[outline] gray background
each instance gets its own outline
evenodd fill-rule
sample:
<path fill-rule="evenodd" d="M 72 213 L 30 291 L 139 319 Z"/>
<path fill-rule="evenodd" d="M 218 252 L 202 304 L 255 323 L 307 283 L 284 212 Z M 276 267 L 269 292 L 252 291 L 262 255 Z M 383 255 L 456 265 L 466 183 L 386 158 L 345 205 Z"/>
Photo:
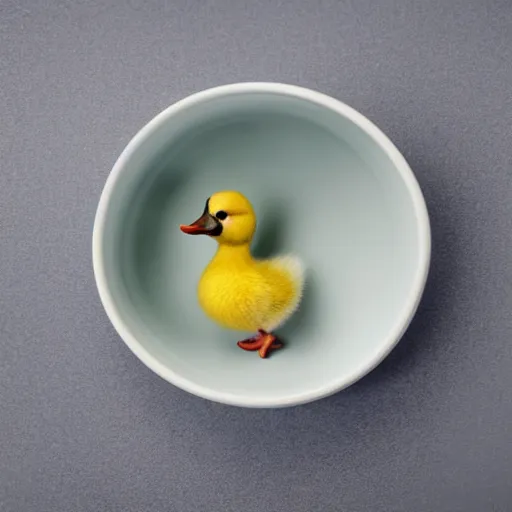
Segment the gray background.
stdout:
<path fill-rule="evenodd" d="M 507 0 L 434 1 L 237 0 L 113 1 L 0 0 L 0 368 L 0 511 L 100 511 L 259 512 L 263 511 L 506 512 L 512 509 L 512 3 Z M 244 410 L 210 403 L 184 393 L 156 377 L 131 354 L 113 330 L 98 299 L 91 269 L 91 231 L 98 198 L 112 164 L 129 139 L 147 120 L 174 101 L 197 90 L 224 83 L 251 80 L 285 81 L 315 88 L 347 102 L 376 122 L 405 154 L 420 181 L 430 209 L 433 232 L 432 273 L 420 311 L 403 341 L 381 366 L 355 386 L 326 400 L 289 410 Z"/>

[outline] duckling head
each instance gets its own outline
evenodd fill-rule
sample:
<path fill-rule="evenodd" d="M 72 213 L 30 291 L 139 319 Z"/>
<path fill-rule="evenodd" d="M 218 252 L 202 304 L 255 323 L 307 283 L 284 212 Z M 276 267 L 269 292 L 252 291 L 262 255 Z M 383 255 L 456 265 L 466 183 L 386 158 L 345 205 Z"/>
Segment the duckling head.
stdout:
<path fill-rule="evenodd" d="M 195 235 L 202 234 L 208 235 L 215 238 L 219 244 L 236 245 L 250 244 L 256 228 L 256 217 L 252 206 L 248 199 L 242 194 L 236 191 L 224 191 L 216 193 L 207 199 L 205 207 L 202 216 L 190 225 L 181 225 L 180 228 L 184 233 Z"/>

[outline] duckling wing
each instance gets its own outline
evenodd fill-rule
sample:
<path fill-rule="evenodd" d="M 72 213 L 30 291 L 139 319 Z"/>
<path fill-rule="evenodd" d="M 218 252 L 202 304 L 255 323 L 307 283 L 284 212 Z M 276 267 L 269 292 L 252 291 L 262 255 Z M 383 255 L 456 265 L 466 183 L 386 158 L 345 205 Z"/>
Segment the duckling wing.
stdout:
<path fill-rule="evenodd" d="M 289 319 L 299 306 L 303 294 L 305 270 L 303 263 L 298 257 L 291 255 L 287 255 L 262 262 L 270 294 L 267 313 L 261 327 L 270 332 L 277 328 Z"/>

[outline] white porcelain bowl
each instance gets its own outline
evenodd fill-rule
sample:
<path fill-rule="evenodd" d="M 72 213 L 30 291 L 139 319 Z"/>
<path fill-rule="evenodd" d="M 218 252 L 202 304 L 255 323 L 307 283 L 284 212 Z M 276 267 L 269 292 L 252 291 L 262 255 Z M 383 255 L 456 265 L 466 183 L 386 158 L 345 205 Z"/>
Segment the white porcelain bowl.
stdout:
<path fill-rule="evenodd" d="M 146 125 L 125 148 L 109 176 L 98 207 L 93 236 L 93 262 L 98 289 L 107 314 L 123 340 L 142 362 L 169 382 L 201 397 L 234 405 L 257 407 L 289 406 L 318 399 L 349 386 L 374 368 L 393 349 L 412 319 L 424 288 L 430 260 L 430 234 L 427 210 L 418 183 L 402 155 L 379 129 L 349 106 L 322 94 L 294 86 L 266 83 L 246 83 L 219 87 L 195 94 L 169 107 Z M 222 189 L 238 189 L 250 198 L 257 212 L 259 224 L 254 250 L 259 257 L 291 252 L 298 254 L 308 266 L 306 289 L 301 309 L 279 333 L 287 345 L 266 360 L 236 347 L 236 341 L 247 334 L 222 330 L 206 318 L 197 304 L 196 285 L 202 271 L 215 250 L 216 243 L 207 237 L 188 237 L 180 232 L 178 225 L 196 219 L 209 195 Z"/>

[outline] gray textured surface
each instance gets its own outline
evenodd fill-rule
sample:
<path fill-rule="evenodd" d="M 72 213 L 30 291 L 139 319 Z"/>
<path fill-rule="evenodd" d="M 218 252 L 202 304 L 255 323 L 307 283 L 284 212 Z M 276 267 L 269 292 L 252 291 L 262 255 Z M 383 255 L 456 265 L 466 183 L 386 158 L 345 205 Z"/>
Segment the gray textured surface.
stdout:
<path fill-rule="evenodd" d="M 0 335 L 0 508 L 1 512 L 162 511 L 267 511 L 506 512 L 512 509 L 512 4 L 508 1 L 338 1 L 198 0 L 131 2 L 0 0 Z M 98 197 L 114 159 L 139 127 L 168 104 L 192 92 L 221 83 L 258 79 L 284 81 L 312 87 L 340 98 L 366 114 L 390 135 L 411 163 L 424 190 L 432 218 L 434 251 L 431 277 L 421 310 L 404 340 L 378 369 L 352 388 L 329 399 L 291 410 L 251 411 L 212 404 L 170 387 L 138 362 L 118 338 L 102 310 L 91 273 L 91 230 Z"/>

